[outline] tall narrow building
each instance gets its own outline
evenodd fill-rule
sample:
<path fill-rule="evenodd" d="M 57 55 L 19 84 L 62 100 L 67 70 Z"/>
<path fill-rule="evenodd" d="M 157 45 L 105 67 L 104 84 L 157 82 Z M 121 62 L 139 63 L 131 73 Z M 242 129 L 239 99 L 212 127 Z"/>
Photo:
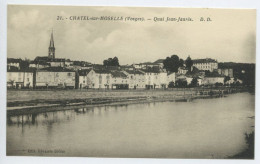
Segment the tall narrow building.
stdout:
<path fill-rule="evenodd" d="M 53 59 L 55 59 L 55 52 L 54 41 L 53 36 L 53 32 L 52 30 L 51 36 L 49 48 L 48 58 Z"/>

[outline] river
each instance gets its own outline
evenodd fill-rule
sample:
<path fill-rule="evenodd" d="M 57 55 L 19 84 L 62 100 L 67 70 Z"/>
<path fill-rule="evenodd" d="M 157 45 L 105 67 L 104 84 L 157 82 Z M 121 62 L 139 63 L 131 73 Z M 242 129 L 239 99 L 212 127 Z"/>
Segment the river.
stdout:
<path fill-rule="evenodd" d="M 71 110 L 51 112 L 19 116 L 12 116 L 7 119 L 7 155 L 58 156 L 75 156 L 98 157 L 132 157 L 175 158 L 225 158 L 241 152 L 246 148 L 245 133 L 249 133 L 253 131 L 255 122 L 254 118 L 255 114 L 254 104 L 255 96 L 248 93 L 237 93 L 220 98 L 206 99 L 198 99 L 188 102 L 161 102 L 137 104 L 87 108 L 74 108 Z"/>

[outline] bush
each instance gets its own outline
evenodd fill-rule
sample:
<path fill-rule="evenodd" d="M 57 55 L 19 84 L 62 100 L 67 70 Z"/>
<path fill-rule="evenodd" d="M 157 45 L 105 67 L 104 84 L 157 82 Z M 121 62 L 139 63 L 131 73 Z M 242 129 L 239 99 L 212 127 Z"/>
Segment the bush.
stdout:
<path fill-rule="evenodd" d="M 187 87 L 187 81 L 185 80 L 177 80 L 176 83 L 176 87 L 182 88 Z"/>
<path fill-rule="evenodd" d="M 169 82 L 168 87 L 169 88 L 174 88 L 175 83 L 173 82 Z"/>

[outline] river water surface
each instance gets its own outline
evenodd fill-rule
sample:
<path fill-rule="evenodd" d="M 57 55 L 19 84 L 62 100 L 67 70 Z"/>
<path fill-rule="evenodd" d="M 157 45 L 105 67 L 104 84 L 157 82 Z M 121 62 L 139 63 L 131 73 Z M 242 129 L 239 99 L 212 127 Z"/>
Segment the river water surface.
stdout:
<path fill-rule="evenodd" d="M 137 157 L 172 158 L 224 158 L 238 153 L 246 149 L 245 134 L 254 131 L 254 104 L 255 96 L 248 93 L 237 93 L 223 98 L 205 99 L 200 99 L 189 102 L 162 102 L 103 107 L 83 108 L 79 109 L 74 107 L 72 110 L 9 117 L 7 123 L 7 155 L 67 156 L 110 157 Z"/>

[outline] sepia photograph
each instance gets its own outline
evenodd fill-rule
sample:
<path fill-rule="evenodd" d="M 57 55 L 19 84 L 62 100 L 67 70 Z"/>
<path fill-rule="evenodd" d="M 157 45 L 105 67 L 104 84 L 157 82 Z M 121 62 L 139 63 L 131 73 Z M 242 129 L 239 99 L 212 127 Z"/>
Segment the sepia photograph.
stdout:
<path fill-rule="evenodd" d="M 136 158 L 204 159 L 255 159 L 255 103 L 256 47 L 256 9 L 187 8 L 167 7 L 135 7 L 36 5 L 22 5 L 8 4 L 7 9 L 7 45 L 6 86 L 6 156 L 70 157 Z"/>

